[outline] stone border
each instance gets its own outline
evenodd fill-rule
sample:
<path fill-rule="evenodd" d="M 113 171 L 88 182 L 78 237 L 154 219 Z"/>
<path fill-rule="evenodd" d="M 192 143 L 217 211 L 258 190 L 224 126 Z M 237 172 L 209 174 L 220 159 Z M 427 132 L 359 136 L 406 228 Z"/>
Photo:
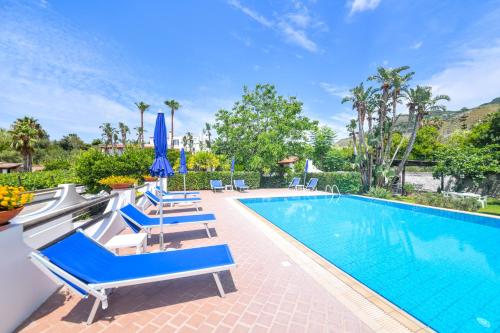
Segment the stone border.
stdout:
<path fill-rule="evenodd" d="M 368 326 L 375 331 L 380 332 L 434 332 L 433 330 L 409 314 L 364 285 L 334 265 L 258 214 L 241 203 L 237 199 L 254 198 L 263 198 L 261 197 L 238 197 L 226 198 L 244 217 L 255 225 L 282 250 L 345 306 L 352 311 Z M 291 195 L 280 195 L 266 197 L 284 197 Z"/>

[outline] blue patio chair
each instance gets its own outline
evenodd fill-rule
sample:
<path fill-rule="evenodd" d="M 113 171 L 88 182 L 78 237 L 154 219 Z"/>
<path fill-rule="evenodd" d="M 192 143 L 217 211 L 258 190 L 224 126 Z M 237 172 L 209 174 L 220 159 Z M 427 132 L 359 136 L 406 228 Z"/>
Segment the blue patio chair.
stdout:
<path fill-rule="evenodd" d="M 102 302 L 102 309 L 108 308 L 108 293 L 112 288 L 150 283 L 172 279 L 208 274 L 212 274 L 222 298 L 225 294 L 218 273 L 235 267 L 235 263 L 229 248 L 227 244 L 217 245 L 163 252 L 118 256 L 108 250 L 94 240 L 85 235 L 81 230 L 77 231 L 36 251 L 31 252 L 30 259 L 38 268 L 58 284 L 64 284 L 81 297 L 86 298 L 91 295 L 96 298 L 86 323 L 92 324 L 98 308 Z"/>
<path fill-rule="evenodd" d="M 288 187 L 288 189 L 293 188 L 297 189 L 297 187 L 300 183 L 300 178 L 298 177 L 294 177 L 290 183 Z"/>
<path fill-rule="evenodd" d="M 202 198 L 163 198 L 162 201 L 163 205 L 173 207 L 173 205 L 181 203 L 187 203 L 194 204 L 197 211 L 199 211 L 198 202 L 200 202 Z M 144 194 L 147 199 L 155 206 L 158 206 L 160 203 L 160 198 L 159 198 L 151 192 L 147 190 Z M 158 209 L 157 212 L 159 211 Z"/>
<path fill-rule="evenodd" d="M 119 210 L 120 214 L 125 222 L 133 232 L 138 233 L 143 230 L 150 236 L 152 228 L 160 227 L 160 219 L 156 217 L 150 217 L 142 212 L 132 204 L 128 204 Z M 212 238 L 209 229 L 209 224 L 215 224 L 216 219 L 214 214 L 197 214 L 193 215 L 173 216 L 163 216 L 163 226 L 202 224 L 205 226 L 207 237 Z"/>
<path fill-rule="evenodd" d="M 311 178 L 308 183 L 306 187 L 304 188 L 307 189 L 308 189 L 312 191 L 315 191 L 318 183 L 318 178 Z"/>
<path fill-rule="evenodd" d="M 234 188 L 239 191 L 241 192 L 249 189 L 249 185 L 248 187 L 245 183 L 245 180 L 241 179 L 237 179 L 235 180 L 234 181 Z"/>
<path fill-rule="evenodd" d="M 210 180 L 210 187 L 211 189 L 214 193 L 219 190 L 221 191 L 224 190 L 224 187 L 221 180 Z"/>

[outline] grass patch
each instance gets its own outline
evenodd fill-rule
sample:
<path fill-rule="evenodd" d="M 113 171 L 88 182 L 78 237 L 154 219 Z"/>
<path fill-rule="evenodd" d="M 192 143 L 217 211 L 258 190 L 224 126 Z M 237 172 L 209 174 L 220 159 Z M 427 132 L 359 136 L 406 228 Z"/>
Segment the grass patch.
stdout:
<path fill-rule="evenodd" d="M 488 198 L 487 202 L 487 206 L 484 208 L 480 208 L 477 212 L 479 213 L 491 215 L 500 216 L 500 199 L 490 198 Z M 416 203 L 413 197 L 411 196 L 395 196 L 390 199 L 390 200 L 401 201 L 401 202 L 412 203 Z"/>
<path fill-rule="evenodd" d="M 500 199 L 490 198 L 488 198 L 487 202 L 487 206 L 484 208 L 479 209 L 478 212 L 485 214 L 489 214 L 493 215 L 500 216 Z"/>

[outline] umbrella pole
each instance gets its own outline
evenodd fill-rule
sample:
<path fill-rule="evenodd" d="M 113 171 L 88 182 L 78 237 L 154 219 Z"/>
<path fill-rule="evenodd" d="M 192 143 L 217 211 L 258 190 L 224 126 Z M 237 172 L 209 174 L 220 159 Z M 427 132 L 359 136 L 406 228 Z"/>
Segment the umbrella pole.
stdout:
<path fill-rule="evenodd" d="M 160 177 L 160 196 L 159 194 L 160 200 L 160 251 L 163 251 L 164 249 L 163 229 L 163 182 Z"/>
<path fill-rule="evenodd" d="M 185 174 L 183 174 L 183 179 L 184 191 L 184 195 L 185 199 L 187 197 L 186 190 L 186 183 Z"/>

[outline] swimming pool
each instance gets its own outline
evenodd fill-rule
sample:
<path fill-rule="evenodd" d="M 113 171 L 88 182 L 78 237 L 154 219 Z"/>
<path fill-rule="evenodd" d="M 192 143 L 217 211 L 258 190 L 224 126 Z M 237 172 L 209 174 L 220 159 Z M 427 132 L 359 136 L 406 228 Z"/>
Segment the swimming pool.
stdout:
<path fill-rule="evenodd" d="M 244 199 L 239 199 L 242 203 L 365 285 L 437 331 L 444 332 L 495 332 L 500 330 L 500 219 L 390 202 L 355 196 L 344 195 L 337 199 L 327 196 L 314 196 Z"/>

